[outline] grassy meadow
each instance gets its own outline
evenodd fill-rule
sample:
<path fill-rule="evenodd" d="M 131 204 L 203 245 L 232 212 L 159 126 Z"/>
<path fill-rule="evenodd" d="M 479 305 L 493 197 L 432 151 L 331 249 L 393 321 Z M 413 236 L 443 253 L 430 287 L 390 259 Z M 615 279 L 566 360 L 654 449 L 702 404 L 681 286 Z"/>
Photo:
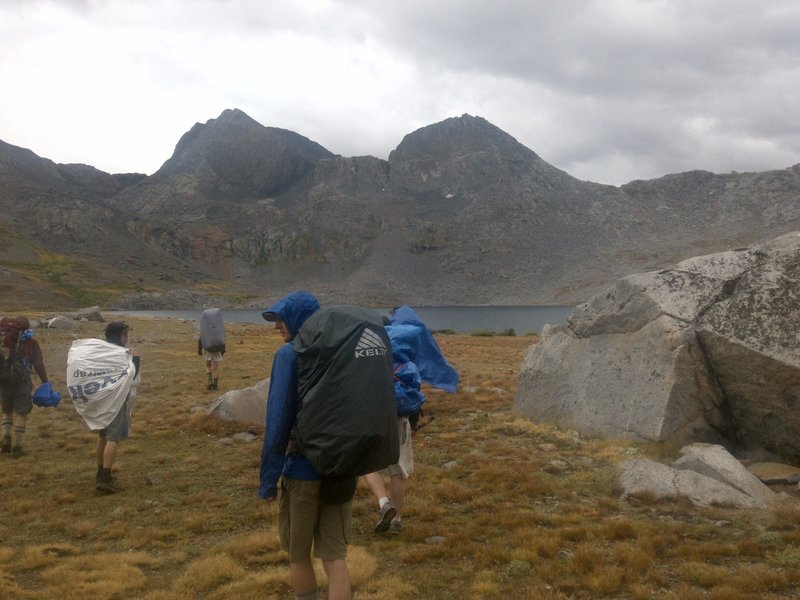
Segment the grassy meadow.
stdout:
<path fill-rule="evenodd" d="M 637 455 L 671 462 L 678 448 L 585 438 L 553 426 L 528 422 L 510 414 L 520 365 L 533 336 L 438 335 L 438 343 L 462 376 L 461 391 L 452 395 L 428 389 L 427 417 L 436 417 L 414 437 L 416 472 L 410 482 L 401 536 L 372 534 L 377 505 L 362 481 L 355 499 L 349 562 L 356 598 L 363 600 L 483 598 L 583 598 L 752 600 L 797 598 L 800 587 L 800 507 L 791 501 L 773 512 L 694 508 L 686 502 L 620 501 L 614 493 L 614 464 Z M 94 492 L 96 438 L 73 409 L 65 388 L 66 354 L 72 339 L 100 336 L 104 324 L 82 323 L 80 331 L 37 330 L 51 379 L 65 398 L 57 409 L 33 408 L 26 439 L 29 455 L 16 460 L 0 455 L 0 598 L 26 599 L 119 598 L 166 599 L 291 598 L 286 557 L 277 544 L 276 504 L 263 502 L 257 495 L 262 426 L 225 424 L 191 409 L 206 406 L 226 390 L 250 386 L 267 376 L 279 337 L 269 325 L 230 324 L 219 392 L 208 392 L 192 324 L 175 320 L 131 319 L 130 345 L 142 355 L 142 376 L 132 438 L 121 445 L 114 471 L 125 492 L 107 497 Z M 220 439 L 248 429 L 259 437 L 253 442 L 220 443 Z"/>

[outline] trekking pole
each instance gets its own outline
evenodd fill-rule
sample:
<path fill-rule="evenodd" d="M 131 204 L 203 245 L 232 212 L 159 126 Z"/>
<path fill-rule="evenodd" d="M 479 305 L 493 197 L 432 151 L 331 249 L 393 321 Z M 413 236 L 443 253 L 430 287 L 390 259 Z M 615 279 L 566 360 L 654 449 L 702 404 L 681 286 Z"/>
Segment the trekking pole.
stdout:
<path fill-rule="evenodd" d="M 417 427 L 412 430 L 412 435 L 415 434 L 421 430 L 421 429 L 429 424 L 435 420 L 435 415 L 432 415 L 424 421 L 418 423 Z"/>

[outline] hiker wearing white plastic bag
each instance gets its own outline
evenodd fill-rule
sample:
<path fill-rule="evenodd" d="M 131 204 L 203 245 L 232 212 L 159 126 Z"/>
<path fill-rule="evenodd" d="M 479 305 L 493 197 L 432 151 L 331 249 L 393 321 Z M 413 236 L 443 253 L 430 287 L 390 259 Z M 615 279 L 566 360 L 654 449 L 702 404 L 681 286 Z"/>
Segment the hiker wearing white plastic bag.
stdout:
<path fill-rule="evenodd" d="M 127 348 L 129 326 L 125 322 L 115 321 L 108 324 L 105 331 L 105 341 L 98 339 L 83 339 L 74 341 L 68 353 L 67 366 L 67 384 L 75 408 L 92 431 L 98 431 L 96 453 L 97 459 L 96 490 L 105 493 L 116 493 L 122 491 L 111 473 L 119 443 L 128 438 L 139 378 L 140 358 L 136 352 Z"/>

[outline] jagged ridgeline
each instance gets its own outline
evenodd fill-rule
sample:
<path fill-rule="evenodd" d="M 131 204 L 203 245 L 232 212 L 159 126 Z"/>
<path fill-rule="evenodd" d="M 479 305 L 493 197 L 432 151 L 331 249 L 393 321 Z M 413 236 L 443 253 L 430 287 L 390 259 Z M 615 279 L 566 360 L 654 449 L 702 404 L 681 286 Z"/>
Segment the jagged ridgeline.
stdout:
<path fill-rule="evenodd" d="M 262 125 L 235 108 L 191 129 L 178 141 L 174 153 L 155 174 L 108 174 L 86 165 L 56 164 L 21 148 L 0 141 L 1 287 L 14 308 L 88 304 L 135 308 L 196 308 L 209 296 L 240 305 L 255 304 L 291 289 L 311 289 L 325 300 L 375 305 L 414 304 L 573 304 L 584 300 L 627 273 L 656 269 L 695 255 L 734 248 L 800 228 L 800 164 L 780 171 L 719 175 L 698 170 L 616 187 L 578 180 L 551 165 L 483 118 L 463 115 L 409 133 L 385 161 L 371 156 L 342 157 L 295 132 Z"/>

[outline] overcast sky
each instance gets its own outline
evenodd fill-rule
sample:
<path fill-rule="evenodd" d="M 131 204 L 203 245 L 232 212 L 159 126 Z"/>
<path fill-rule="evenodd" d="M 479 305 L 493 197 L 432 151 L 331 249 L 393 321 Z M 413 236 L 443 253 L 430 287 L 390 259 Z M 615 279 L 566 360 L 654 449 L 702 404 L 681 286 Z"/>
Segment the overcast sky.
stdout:
<path fill-rule="evenodd" d="M 581 179 L 616 185 L 699 168 L 719 173 L 783 169 L 800 162 L 800 0 L 285 0 L 0 0 L 0 139 L 60 163 L 86 163 L 108 172 L 154 172 L 170 157 L 179 138 L 196 123 L 215 118 L 226 108 L 240 108 L 261 124 L 293 130 L 344 156 L 370 155 L 384 158 L 413 130 L 464 113 L 484 117 L 555 166 Z"/>

